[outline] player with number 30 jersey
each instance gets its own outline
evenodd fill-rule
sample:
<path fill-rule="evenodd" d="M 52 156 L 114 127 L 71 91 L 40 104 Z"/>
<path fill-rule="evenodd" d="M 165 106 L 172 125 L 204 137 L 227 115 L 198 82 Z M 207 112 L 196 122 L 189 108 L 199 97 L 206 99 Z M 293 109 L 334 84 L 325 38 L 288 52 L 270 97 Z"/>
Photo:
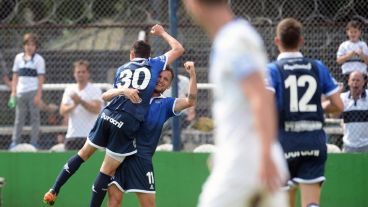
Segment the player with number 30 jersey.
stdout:
<path fill-rule="evenodd" d="M 164 55 L 158 57 L 145 59 L 146 58 L 135 58 L 130 62 L 118 68 L 115 78 L 114 84 L 114 88 L 131 88 L 138 89 L 139 100 L 137 103 L 133 103 L 130 99 L 122 95 L 116 97 L 105 107 L 90 134 L 89 137 L 90 144 L 93 144 L 97 147 L 106 147 L 107 153 L 113 154 L 116 153 L 122 156 L 129 155 L 137 152 L 133 143 L 134 134 L 138 129 L 149 107 L 149 102 L 156 84 L 158 76 L 166 65 L 167 57 Z"/>

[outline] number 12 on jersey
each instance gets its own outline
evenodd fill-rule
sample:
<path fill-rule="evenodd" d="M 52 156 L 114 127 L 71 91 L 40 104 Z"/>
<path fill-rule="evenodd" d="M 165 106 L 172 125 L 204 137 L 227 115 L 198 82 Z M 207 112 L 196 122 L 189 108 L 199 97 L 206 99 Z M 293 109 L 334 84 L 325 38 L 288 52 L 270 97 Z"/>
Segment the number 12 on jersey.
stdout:
<path fill-rule="evenodd" d="M 317 110 L 317 105 L 315 104 L 310 104 L 311 99 L 312 99 L 316 92 L 317 88 L 317 82 L 313 76 L 309 75 L 301 75 L 298 79 L 296 75 L 289 75 L 287 79 L 284 81 L 285 87 L 286 89 L 290 88 L 290 112 L 316 112 Z M 307 86 L 305 85 L 308 84 L 308 86 L 306 90 L 299 100 L 298 88 Z"/>

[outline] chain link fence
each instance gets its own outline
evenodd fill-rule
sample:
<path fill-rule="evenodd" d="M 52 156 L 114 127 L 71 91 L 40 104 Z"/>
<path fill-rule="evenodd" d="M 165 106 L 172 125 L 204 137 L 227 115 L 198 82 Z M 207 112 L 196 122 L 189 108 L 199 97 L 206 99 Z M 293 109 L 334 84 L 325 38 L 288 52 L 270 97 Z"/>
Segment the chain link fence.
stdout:
<path fill-rule="evenodd" d="M 168 29 L 169 21 L 168 0 L 142 0 L 138 1 L 128 0 L 111 0 L 107 2 L 102 0 L 1 0 L 0 5 L 0 49 L 3 61 L 2 74 L 6 74 L 10 77 L 15 55 L 23 51 L 22 40 L 23 34 L 30 32 L 37 34 L 41 43 L 38 52 L 44 57 L 46 64 L 45 86 L 43 93 L 43 101 L 47 107 L 41 113 L 41 131 L 38 143 L 40 149 L 47 150 L 62 140 L 66 133 L 67 125 L 65 118 L 60 115 L 57 109 L 61 101 L 65 84 L 74 83 L 73 70 L 73 62 L 81 59 L 88 60 L 91 64 L 91 77 L 93 83 L 101 83 L 101 89 L 106 90 L 103 84 L 112 84 L 115 69 L 129 60 L 129 50 L 131 45 L 144 30 L 147 34 L 152 25 L 158 23 L 162 24 Z M 278 21 L 286 17 L 295 17 L 305 24 L 305 45 L 302 50 L 305 55 L 314 58 L 320 59 L 327 65 L 338 81 L 343 81 L 340 67 L 336 62 L 336 53 L 340 44 L 346 40 L 345 25 L 352 19 L 358 20 L 364 25 L 362 39 L 366 40 L 368 17 L 368 2 L 361 0 L 337 0 L 327 1 L 319 0 L 297 1 L 280 1 L 262 0 L 258 1 L 244 0 L 230 0 L 231 4 L 236 14 L 249 20 L 263 36 L 271 61 L 277 57 L 278 52 L 273 43 L 275 27 Z M 182 2 L 178 0 L 179 5 L 177 14 L 178 24 L 178 39 L 186 49 L 185 55 L 179 60 L 179 74 L 186 74 L 181 66 L 187 59 L 196 62 L 198 83 L 208 83 L 207 75 L 208 57 L 210 50 L 210 43 L 206 36 L 200 28 L 194 25 L 185 11 Z M 211 90 L 207 88 L 200 88 L 195 118 L 184 126 L 182 130 L 182 149 L 191 150 L 199 144 L 212 143 L 211 100 Z M 10 94 L 6 86 L 1 86 L 0 97 L 0 149 L 8 149 L 11 142 L 11 135 L 14 124 L 14 111 L 6 107 Z M 332 119 L 328 123 L 329 142 L 342 146 L 342 127 L 340 119 Z M 152 44 L 153 55 L 160 55 L 168 49 L 168 45 L 158 38 L 148 37 L 148 41 Z M 29 142 L 29 128 L 26 127 L 22 136 L 22 142 Z M 169 142 L 170 130 L 164 132 L 164 142 Z"/>

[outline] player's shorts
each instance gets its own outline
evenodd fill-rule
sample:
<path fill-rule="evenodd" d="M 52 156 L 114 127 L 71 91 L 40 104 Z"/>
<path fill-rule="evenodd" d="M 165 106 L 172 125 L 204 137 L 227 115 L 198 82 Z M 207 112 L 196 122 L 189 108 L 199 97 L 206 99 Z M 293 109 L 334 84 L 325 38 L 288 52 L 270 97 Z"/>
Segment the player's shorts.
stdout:
<path fill-rule="evenodd" d="M 261 163 L 260 152 L 260 144 L 253 144 L 259 140 L 254 139 L 246 139 L 250 145 L 242 146 L 243 150 L 235 152 L 227 151 L 227 149 L 221 150 L 222 146 L 217 145 L 216 151 L 213 158 L 213 168 L 210 175 L 204 185 L 199 200 L 198 207 L 251 207 L 255 206 L 266 207 L 284 207 L 288 206 L 287 192 L 280 190 L 272 194 L 267 192 L 263 185 L 259 175 L 260 161 Z M 272 154 L 275 164 L 279 171 L 280 175 L 284 179 L 286 179 L 287 169 L 283 154 L 280 146 L 273 147 Z"/>
<path fill-rule="evenodd" d="M 126 157 L 123 163 L 119 167 L 116 171 L 115 176 L 114 174 L 113 180 L 109 185 L 115 184 L 122 192 L 130 192 L 151 193 L 155 193 L 155 183 L 153 167 L 152 160 L 144 159 L 136 155 L 131 155 L 133 156 Z"/>
<path fill-rule="evenodd" d="M 106 148 L 107 153 L 118 156 L 125 156 L 130 155 L 136 153 L 135 140 L 134 135 L 139 128 L 140 122 L 127 112 L 121 111 L 112 111 L 106 108 L 100 113 L 100 114 L 88 136 L 88 143 L 93 146 L 100 149 Z"/>
<path fill-rule="evenodd" d="M 287 161 L 288 166 L 290 175 L 290 179 L 287 185 L 292 185 L 300 183 L 306 184 L 321 183 L 325 180 L 324 173 L 324 169 L 327 158 L 327 153 L 326 136 L 323 130 L 317 130 L 319 131 L 307 132 L 288 132 L 290 133 L 280 132 L 279 138 L 284 151 L 285 157 Z"/>

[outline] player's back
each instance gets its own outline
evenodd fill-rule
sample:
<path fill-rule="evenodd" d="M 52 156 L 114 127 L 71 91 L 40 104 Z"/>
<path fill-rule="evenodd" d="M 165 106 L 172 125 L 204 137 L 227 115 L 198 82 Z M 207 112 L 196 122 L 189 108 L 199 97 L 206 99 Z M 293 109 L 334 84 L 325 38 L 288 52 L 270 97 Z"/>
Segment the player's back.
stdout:
<path fill-rule="evenodd" d="M 282 58 L 272 63 L 268 66 L 276 95 L 279 125 L 279 139 L 285 151 L 292 148 L 295 150 L 296 145 L 300 150 L 307 149 L 312 147 L 319 146 L 324 149 L 325 147 L 325 134 L 323 130 L 324 119 L 324 115 L 321 103 L 321 98 L 322 94 L 327 95 L 331 94 L 336 90 L 336 86 L 326 67 L 319 61 L 304 58 L 300 53 L 300 57 L 290 57 Z"/>
<path fill-rule="evenodd" d="M 280 85 L 282 88 L 275 93 L 277 93 L 279 120 L 280 127 L 287 131 L 306 131 L 313 130 L 310 128 L 320 129 L 322 128 L 323 120 L 323 110 L 321 104 L 321 94 L 319 72 L 315 62 L 305 58 L 285 58 L 275 63 L 281 79 Z"/>
<path fill-rule="evenodd" d="M 245 153 L 244 147 L 251 142 L 257 142 L 256 134 L 252 128 L 253 116 L 247 99 L 241 89 L 241 79 L 255 70 L 261 70 L 266 67 L 267 57 L 264 49 L 262 40 L 254 28 L 246 21 L 240 18 L 233 20 L 223 27 L 214 40 L 211 56 L 210 81 L 216 85 L 214 92 L 213 115 L 217 126 L 215 136 L 215 141 L 221 151 L 225 151 L 233 156 L 238 156 Z"/>
<path fill-rule="evenodd" d="M 143 121 L 149 106 L 149 103 L 160 73 L 165 67 L 167 59 L 165 55 L 154 58 L 136 58 L 120 67 L 118 69 L 116 73 L 114 84 L 114 88 L 132 88 L 140 90 L 138 95 L 141 99 L 141 103 L 133 103 L 127 98 L 123 96 L 117 96 L 105 107 L 111 110 L 120 111 L 125 111 L 129 113 L 133 116 L 140 121 Z"/>

